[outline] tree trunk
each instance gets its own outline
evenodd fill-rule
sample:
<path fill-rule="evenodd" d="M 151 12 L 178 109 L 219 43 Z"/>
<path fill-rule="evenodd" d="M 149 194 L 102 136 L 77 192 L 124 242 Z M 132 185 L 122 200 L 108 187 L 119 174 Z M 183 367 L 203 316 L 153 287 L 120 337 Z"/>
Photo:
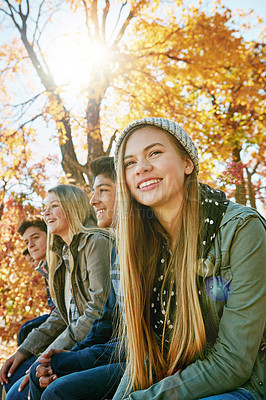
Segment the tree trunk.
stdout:
<path fill-rule="evenodd" d="M 104 69 L 100 71 L 97 67 L 92 70 L 91 75 L 90 82 L 88 90 L 88 100 L 86 110 L 87 134 L 88 153 L 87 156 L 87 164 L 89 168 L 89 166 L 92 161 L 97 158 L 105 155 L 102 138 L 101 132 L 100 113 L 101 103 L 109 84 L 108 79 L 105 77 L 108 75 Z M 88 173 L 89 182 L 92 183 L 92 177 L 88 168 Z"/>
<path fill-rule="evenodd" d="M 246 167 L 247 176 L 248 188 L 248 195 L 251 208 L 252 207 L 256 209 L 256 202 L 255 195 L 251 179 L 253 174 L 251 172 L 250 173 Z"/>
<path fill-rule="evenodd" d="M 240 180 L 237 184 L 236 182 L 235 198 L 236 202 L 243 205 L 246 205 L 247 201 L 246 195 L 246 191 L 245 182 L 243 174 L 243 170 L 242 168 Z M 236 147 L 236 148 L 233 149 L 233 158 L 236 163 L 242 163 L 241 161 L 240 154 L 241 148 Z"/>

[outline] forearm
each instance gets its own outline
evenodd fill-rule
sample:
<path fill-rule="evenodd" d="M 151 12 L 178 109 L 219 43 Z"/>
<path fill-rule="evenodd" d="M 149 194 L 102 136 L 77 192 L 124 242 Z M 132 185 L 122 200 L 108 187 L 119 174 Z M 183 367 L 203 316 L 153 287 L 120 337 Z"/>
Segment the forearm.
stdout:
<path fill-rule="evenodd" d="M 33 330 L 18 349 L 18 350 L 28 358 L 29 354 L 33 354 L 37 356 L 45 350 L 46 350 L 49 345 L 61 334 L 61 332 L 65 330 L 66 326 L 65 322 L 64 322 L 58 309 L 55 309 L 43 324 Z"/>

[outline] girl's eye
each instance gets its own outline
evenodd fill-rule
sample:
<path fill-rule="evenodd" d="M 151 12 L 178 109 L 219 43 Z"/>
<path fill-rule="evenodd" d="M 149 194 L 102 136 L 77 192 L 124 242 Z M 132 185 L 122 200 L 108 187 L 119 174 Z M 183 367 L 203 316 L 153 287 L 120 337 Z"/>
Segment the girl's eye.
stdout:
<path fill-rule="evenodd" d="M 150 155 L 151 156 L 155 155 L 160 154 L 163 152 L 159 150 L 155 150 L 151 152 Z"/>
<path fill-rule="evenodd" d="M 100 189 L 100 193 L 104 192 L 108 192 L 108 190 L 106 189 Z"/>
<path fill-rule="evenodd" d="M 128 161 L 124 163 L 124 167 L 125 169 L 130 166 L 134 164 L 134 162 L 132 161 Z"/>

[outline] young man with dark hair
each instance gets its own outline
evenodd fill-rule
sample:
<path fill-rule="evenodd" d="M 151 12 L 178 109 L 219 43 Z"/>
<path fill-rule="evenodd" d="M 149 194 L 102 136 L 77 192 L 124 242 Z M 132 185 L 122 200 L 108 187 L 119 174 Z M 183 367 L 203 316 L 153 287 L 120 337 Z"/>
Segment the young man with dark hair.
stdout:
<path fill-rule="evenodd" d="M 103 228 L 111 226 L 113 221 L 116 190 L 116 176 L 113 157 L 102 157 L 95 160 L 91 163 L 91 170 L 93 174 L 94 179 L 93 192 L 90 203 L 94 208 L 96 213 L 97 221 L 97 225 Z"/>
<path fill-rule="evenodd" d="M 32 367 L 30 374 L 30 391 L 32 400 L 58 400 L 68 398 L 98 400 L 112 397 L 116 390 L 123 374 L 122 365 L 123 359 L 118 357 L 119 341 L 111 339 L 117 323 L 120 301 L 119 267 L 116 257 L 116 253 L 113 249 L 111 264 L 111 293 L 105 304 L 102 317 L 94 322 L 91 330 L 85 339 L 79 343 L 69 352 L 62 352 L 58 350 L 51 350 L 37 359 L 42 364 Z M 106 228 L 112 225 L 114 214 L 116 183 L 114 163 L 112 157 L 102 157 L 92 163 L 91 168 L 94 178 L 93 195 L 91 199 L 91 204 L 95 209 L 99 226 Z"/>
<path fill-rule="evenodd" d="M 46 259 L 47 235 L 47 226 L 43 218 L 39 216 L 32 216 L 23 220 L 18 229 L 18 231 L 22 236 L 27 247 L 23 252 L 26 258 L 28 257 L 30 263 L 35 269 L 38 272 L 44 277 L 46 286 L 48 305 L 52 312 L 54 306 L 50 294 L 48 284 L 48 275 Z M 18 337 L 18 345 L 20 345 L 25 339 L 32 329 L 37 327 L 43 323 L 48 318 L 49 314 L 45 314 L 41 316 L 31 320 L 22 325 Z"/>
<path fill-rule="evenodd" d="M 92 174 L 93 174 L 94 180 L 101 175 L 107 178 L 113 182 L 114 183 L 116 183 L 116 175 L 114 163 L 114 158 L 112 157 L 103 156 L 103 157 L 98 158 L 91 162 L 90 167 Z"/>
<path fill-rule="evenodd" d="M 38 228 L 38 230 L 46 233 L 47 235 L 47 226 L 43 218 L 39 216 L 31 216 L 29 217 L 24 219 L 21 223 L 18 229 L 18 233 L 20 233 L 22 237 L 28 228 Z"/>

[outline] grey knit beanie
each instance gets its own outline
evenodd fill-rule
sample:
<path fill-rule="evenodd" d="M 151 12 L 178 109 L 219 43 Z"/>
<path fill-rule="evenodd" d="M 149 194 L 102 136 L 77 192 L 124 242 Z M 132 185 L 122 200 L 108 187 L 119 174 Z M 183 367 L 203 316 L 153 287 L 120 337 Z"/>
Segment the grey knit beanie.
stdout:
<path fill-rule="evenodd" d="M 136 130 L 142 127 L 149 126 L 156 126 L 173 135 L 187 152 L 194 164 L 195 169 L 198 174 L 199 168 L 198 153 L 197 149 L 189 135 L 175 122 L 167 119 L 151 117 L 138 120 L 128 125 L 123 131 L 116 144 L 114 157 L 115 161 L 115 166 L 117 170 L 118 152 L 121 145 L 125 138 L 132 134 Z"/>

